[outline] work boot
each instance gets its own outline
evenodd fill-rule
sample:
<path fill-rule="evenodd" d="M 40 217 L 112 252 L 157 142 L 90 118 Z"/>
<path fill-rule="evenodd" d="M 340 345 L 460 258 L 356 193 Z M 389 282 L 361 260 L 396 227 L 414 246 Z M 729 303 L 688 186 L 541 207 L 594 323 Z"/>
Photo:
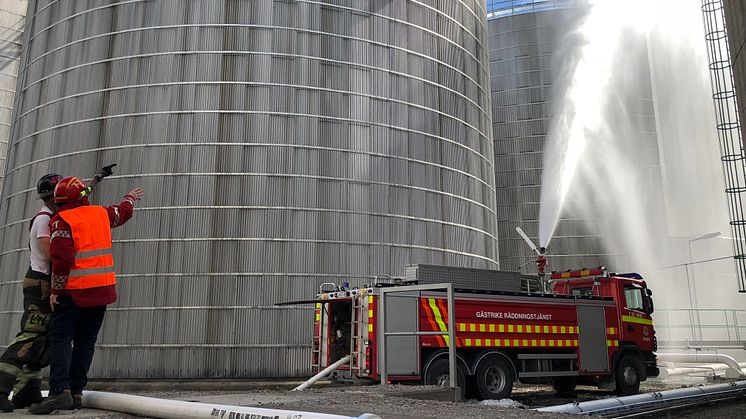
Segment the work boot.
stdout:
<path fill-rule="evenodd" d="M 73 410 L 77 410 L 82 409 L 82 394 L 73 394 L 73 404 L 71 409 Z"/>
<path fill-rule="evenodd" d="M 63 392 L 49 396 L 42 401 L 31 405 L 28 410 L 30 414 L 48 414 L 53 412 L 56 410 L 70 410 L 73 405 L 73 399 L 68 389 Z"/>
<path fill-rule="evenodd" d="M 14 405 L 8 399 L 7 395 L 0 395 L 0 412 L 4 412 L 9 413 L 14 411 Z"/>
<path fill-rule="evenodd" d="M 12 399 L 13 406 L 17 409 L 21 409 L 26 408 L 35 403 L 41 402 L 43 398 L 41 394 L 41 380 L 34 379 L 29 381 L 25 386 L 15 393 Z"/>

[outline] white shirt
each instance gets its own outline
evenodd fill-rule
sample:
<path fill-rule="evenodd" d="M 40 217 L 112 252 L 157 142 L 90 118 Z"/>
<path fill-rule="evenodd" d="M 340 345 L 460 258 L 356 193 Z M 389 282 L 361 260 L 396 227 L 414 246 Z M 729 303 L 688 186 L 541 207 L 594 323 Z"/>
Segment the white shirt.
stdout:
<path fill-rule="evenodd" d="M 49 224 L 50 220 L 50 216 L 43 214 L 39 214 L 34 220 L 31 227 L 29 235 L 30 243 L 30 261 L 31 269 L 38 272 L 46 274 L 50 274 L 50 261 L 43 252 L 37 241 L 38 238 L 50 237 L 50 229 Z M 40 212 L 44 212 L 53 213 L 45 204 L 40 210 Z"/>

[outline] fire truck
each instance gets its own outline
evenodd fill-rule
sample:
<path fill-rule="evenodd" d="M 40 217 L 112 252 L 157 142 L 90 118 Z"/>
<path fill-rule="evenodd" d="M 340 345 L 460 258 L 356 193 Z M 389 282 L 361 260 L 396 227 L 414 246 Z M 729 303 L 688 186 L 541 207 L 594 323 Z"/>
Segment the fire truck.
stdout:
<path fill-rule="evenodd" d="M 451 283 L 455 322 L 456 383 L 469 398 L 498 399 L 510 396 L 514 382 L 552 384 L 558 393 L 572 392 L 577 384 L 594 385 L 625 395 L 638 393 L 641 380 L 658 375 L 655 353 L 657 346 L 651 315 L 653 311 L 652 293 L 639 274 L 613 274 L 602 268 L 553 273 L 551 277 L 552 288 L 547 292 L 536 292 L 525 278 L 516 273 L 427 265 L 409 265 L 405 280 L 383 280 L 358 288 L 325 283 L 316 296 L 312 346 L 312 367 L 318 372 L 343 359 L 350 357 L 334 373 L 337 378 L 379 382 L 384 374 L 388 382 L 417 382 L 429 385 L 446 385 L 450 381 L 447 292 L 435 289 L 397 292 L 397 287 L 408 290 L 415 284 Z M 383 314 L 379 302 L 385 289 L 387 297 Z M 384 348 L 381 330 L 385 319 L 387 335 Z M 381 369 L 381 357 L 386 350 L 385 374 Z"/>

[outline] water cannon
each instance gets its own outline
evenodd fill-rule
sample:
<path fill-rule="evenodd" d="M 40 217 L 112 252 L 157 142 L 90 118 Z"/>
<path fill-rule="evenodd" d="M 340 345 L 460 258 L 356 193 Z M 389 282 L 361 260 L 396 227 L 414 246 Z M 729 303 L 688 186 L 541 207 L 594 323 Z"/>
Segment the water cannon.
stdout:
<path fill-rule="evenodd" d="M 531 240 L 520 227 L 516 226 L 516 230 L 533 251 L 537 253 L 537 255 L 541 255 L 542 253 L 540 250 Z M 542 248 L 540 248 L 544 250 L 545 253 L 545 249 L 543 246 Z"/>

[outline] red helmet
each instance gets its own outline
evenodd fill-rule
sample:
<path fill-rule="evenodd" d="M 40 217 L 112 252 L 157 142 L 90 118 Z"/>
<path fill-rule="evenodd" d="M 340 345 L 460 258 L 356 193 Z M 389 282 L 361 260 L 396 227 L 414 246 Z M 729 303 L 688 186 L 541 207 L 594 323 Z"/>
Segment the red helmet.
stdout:
<path fill-rule="evenodd" d="M 87 195 L 91 192 L 91 188 L 84 183 L 77 177 L 65 177 L 58 182 L 54 190 L 54 200 L 56 204 L 64 204 L 78 202 L 88 203 Z"/>

